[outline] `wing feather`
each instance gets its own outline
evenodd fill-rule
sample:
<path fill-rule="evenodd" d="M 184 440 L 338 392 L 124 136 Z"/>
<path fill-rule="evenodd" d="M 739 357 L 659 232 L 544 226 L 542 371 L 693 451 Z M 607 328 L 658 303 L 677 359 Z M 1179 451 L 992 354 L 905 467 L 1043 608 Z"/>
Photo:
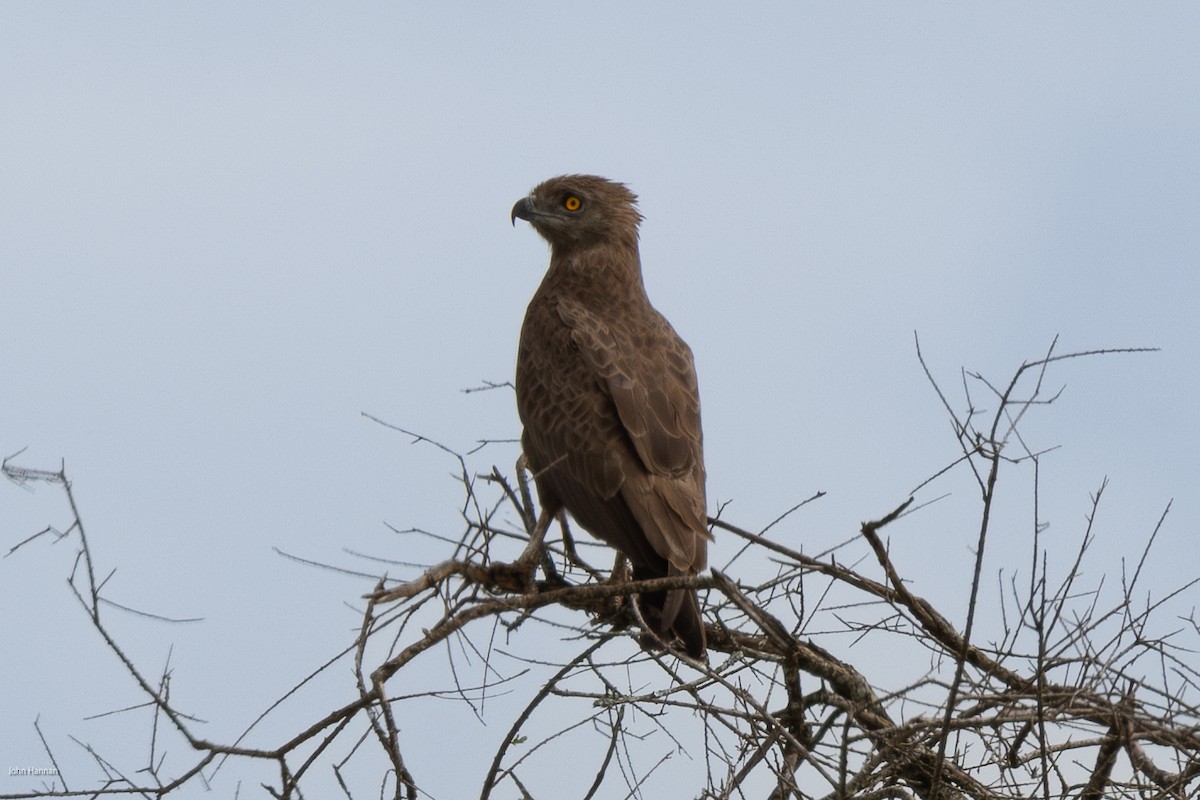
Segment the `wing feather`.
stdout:
<path fill-rule="evenodd" d="M 577 302 L 561 297 L 556 305 L 559 316 L 570 329 L 572 340 L 614 405 L 622 428 L 631 444 L 637 461 L 623 470 L 621 493 L 655 551 L 682 575 L 702 570 L 706 565 L 704 541 L 709 537 L 706 524 L 705 481 L 697 383 L 690 350 L 663 318 L 653 311 L 652 325 L 632 342 L 629 334 L 614 328 Z"/>

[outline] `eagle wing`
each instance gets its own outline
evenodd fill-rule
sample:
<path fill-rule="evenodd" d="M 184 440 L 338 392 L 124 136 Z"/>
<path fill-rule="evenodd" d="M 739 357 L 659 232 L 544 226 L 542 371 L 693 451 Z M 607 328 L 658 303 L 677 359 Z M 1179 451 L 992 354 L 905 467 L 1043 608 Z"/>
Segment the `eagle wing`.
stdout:
<path fill-rule="evenodd" d="M 670 564 L 675 574 L 694 574 L 705 568 L 707 538 L 705 486 L 698 387 L 691 351 L 666 320 L 654 311 L 634 329 L 618 329 L 576 301 L 560 297 L 557 303 L 558 316 L 570 330 L 572 340 L 599 385 L 611 400 L 621 427 L 632 446 L 633 458 L 624 460 L 619 491 L 655 551 Z"/>

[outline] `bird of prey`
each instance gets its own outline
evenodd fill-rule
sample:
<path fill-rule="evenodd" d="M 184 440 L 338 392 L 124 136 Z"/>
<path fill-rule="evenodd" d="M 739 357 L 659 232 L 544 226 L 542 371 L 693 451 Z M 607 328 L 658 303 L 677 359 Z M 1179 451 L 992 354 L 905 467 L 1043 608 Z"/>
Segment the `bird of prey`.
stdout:
<path fill-rule="evenodd" d="M 641 274 L 636 197 L 625 185 L 596 176 L 566 175 L 544 181 L 513 206 L 510 220 L 525 219 L 551 246 L 549 269 L 528 306 L 521 332 L 515 382 L 518 411 L 523 424 L 522 447 L 538 489 L 544 520 L 565 508 L 582 527 L 628 557 L 635 580 L 695 575 L 706 568 L 707 540 L 705 479 L 698 388 L 691 350 L 648 299 Z M 666 643 L 696 658 L 705 658 L 706 640 L 698 599 L 694 590 L 642 593 L 637 604 L 647 625 Z"/>

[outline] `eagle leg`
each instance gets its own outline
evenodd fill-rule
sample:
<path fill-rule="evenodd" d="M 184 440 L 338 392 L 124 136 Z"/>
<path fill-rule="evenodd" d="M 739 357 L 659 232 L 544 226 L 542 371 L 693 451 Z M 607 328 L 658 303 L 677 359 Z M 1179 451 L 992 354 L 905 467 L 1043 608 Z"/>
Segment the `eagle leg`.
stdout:
<path fill-rule="evenodd" d="M 493 587 L 507 591 L 526 593 L 535 590 L 534 577 L 537 567 L 541 565 L 549 580 L 554 580 L 558 577 L 543 543 L 546 532 L 556 514 L 543 510 L 531 535 L 529 543 L 517 559 L 509 563 L 495 562 L 488 568 L 489 580 Z"/>
<path fill-rule="evenodd" d="M 543 508 L 525 549 L 513 564 L 517 567 L 527 572 L 526 583 L 531 587 L 534 573 L 538 565 L 542 565 L 545 570 L 548 557 L 544 544 L 544 540 L 549 527 L 557 515 L 556 513 Z M 549 564 L 548 576 L 553 573 L 553 565 Z"/>

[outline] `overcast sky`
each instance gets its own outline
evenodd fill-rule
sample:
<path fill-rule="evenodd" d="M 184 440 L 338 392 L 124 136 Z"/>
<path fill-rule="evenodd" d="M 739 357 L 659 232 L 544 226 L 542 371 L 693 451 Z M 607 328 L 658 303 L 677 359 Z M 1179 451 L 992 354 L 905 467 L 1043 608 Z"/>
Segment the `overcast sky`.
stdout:
<path fill-rule="evenodd" d="M 820 489 L 829 494 L 775 533 L 791 546 L 819 553 L 892 508 L 959 453 L 948 419 L 916 359 L 914 331 L 932 372 L 961 411 L 963 367 L 1000 384 L 1059 337 L 1058 351 L 1152 345 L 1160 353 L 1072 361 L 1053 367 L 1047 382 L 1063 396 L 1025 421 L 1032 448 L 1061 447 L 1042 460 L 1041 512 L 1052 552 L 1073 553 L 1093 491 L 1108 477 L 1092 578 L 1137 554 L 1168 500 L 1175 503 L 1148 568 L 1162 591 L 1196 575 L 1200 429 L 1192 404 L 1200 392 L 1200 11 L 1194 4 L 1009 4 L 993 9 L 942 4 L 691 4 L 688 12 L 635 3 L 313 4 L 12 2 L 0 8 L 0 451 L 25 467 L 68 469 L 110 599 L 136 609 L 203 622 L 170 626 L 109 611 L 130 655 L 153 675 L 173 649 L 173 696 L 208 722 L 203 735 L 228 741 L 305 673 L 353 639 L 365 582 L 285 561 L 273 549 L 357 569 L 376 569 L 344 551 L 433 563 L 445 549 L 396 537 L 386 526 L 460 532 L 453 461 L 361 416 L 363 411 L 461 450 L 520 435 L 511 391 L 464 393 L 462 389 L 511 379 L 521 315 L 547 264 L 546 245 L 508 209 L 538 181 L 561 172 L 596 173 L 626 182 L 641 197 L 643 262 L 649 295 L 695 351 L 703 404 L 710 510 L 755 529 Z M 123 730 L 144 753 L 149 715 L 83 719 L 142 701 L 65 586 L 77 544 L 36 541 L 0 562 L 0 768 L 48 766 L 32 722 L 79 765 L 69 734 L 101 745 Z M 960 469 L 919 492 L 920 502 L 946 497 L 890 529 L 892 553 L 915 589 L 961 620 L 975 538 L 973 481 Z M 69 516 L 61 491 L 0 483 L 0 551 Z M 1028 563 L 1032 471 L 1014 467 L 986 570 Z M 486 729 L 467 714 L 459 731 L 423 730 L 409 746 L 417 763 L 464 735 L 495 739 L 513 719 L 500 706 Z M 418 776 L 438 799 L 475 794 L 487 760 L 459 773 Z M 295 730 L 353 695 L 346 676 L 274 727 Z M 472 457 L 472 468 L 511 470 L 516 446 L 499 443 Z M 27 787 L 28 780 L 0 776 L 0 794 Z M 80 766 L 66 776 L 82 786 L 97 776 Z M 537 688 L 514 689 L 518 709 Z M 713 564 L 734 549 L 718 540 Z M 977 383 L 976 404 L 995 408 Z M 217 796 L 233 796 L 233 771 Z"/>

